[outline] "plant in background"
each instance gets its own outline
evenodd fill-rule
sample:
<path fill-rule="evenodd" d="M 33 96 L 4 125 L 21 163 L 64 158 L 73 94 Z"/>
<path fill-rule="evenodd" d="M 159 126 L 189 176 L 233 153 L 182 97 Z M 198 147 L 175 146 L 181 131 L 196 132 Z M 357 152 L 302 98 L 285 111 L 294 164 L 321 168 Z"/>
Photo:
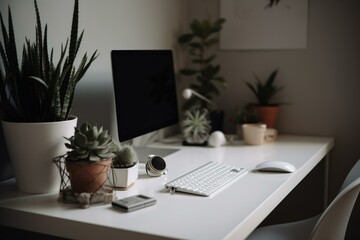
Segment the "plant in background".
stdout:
<path fill-rule="evenodd" d="M 235 113 L 235 120 L 234 118 L 235 124 L 258 123 L 260 120 L 259 114 L 253 109 L 248 107 L 249 106 L 245 106 L 241 109 L 237 109 Z"/>
<path fill-rule="evenodd" d="M 78 0 L 75 1 L 72 19 L 70 42 L 68 38 L 64 46 L 61 46 L 60 58 L 58 62 L 54 64 L 53 57 L 53 48 L 49 55 L 47 39 L 47 26 L 46 24 L 43 33 L 40 16 L 36 0 L 34 1 L 36 16 L 36 39 L 33 43 L 26 39 L 23 49 L 22 60 L 20 66 L 17 57 L 17 51 L 15 41 L 15 37 L 10 6 L 8 13 L 8 30 L 6 29 L 1 13 L 0 16 L 3 39 L 3 43 L 0 42 L 0 51 L 3 65 L 2 63 L 0 74 L 0 105 L 1 117 L 3 120 L 16 122 L 45 122 L 60 121 L 69 119 L 76 85 L 81 79 L 97 56 L 97 51 L 94 52 L 89 59 L 85 53 L 77 69 L 74 65 L 75 60 L 80 47 L 84 31 L 78 36 L 78 24 L 79 4 Z"/>
<path fill-rule="evenodd" d="M 123 145 L 125 146 L 120 146 L 114 153 L 115 155 L 113 159 L 113 166 L 116 168 L 126 168 L 130 167 L 134 165 L 138 162 L 138 158 L 136 153 L 133 147 L 129 145 Z"/>
<path fill-rule="evenodd" d="M 191 32 L 181 35 L 178 39 L 179 43 L 188 46 L 189 48 L 188 52 L 191 57 L 191 62 L 196 67 L 190 68 L 185 68 L 180 70 L 180 74 L 187 76 L 195 76 L 197 81 L 197 82 L 190 85 L 190 88 L 194 90 L 209 99 L 219 95 L 220 93 L 216 84 L 220 84 L 225 87 L 227 86 L 227 82 L 223 77 L 219 76 L 220 69 L 220 65 L 212 64 L 216 57 L 216 54 L 209 54 L 208 52 L 213 46 L 219 42 L 219 39 L 213 35 L 221 31 L 225 19 L 221 18 L 214 22 L 207 20 L 200 21 L 195 19 L 190 25 Z M 193 106 L 200 104 L 203 108 L 207 106 L 208 103 L 198 98 L 191 98 L 184 104 L 183 109 L 188 109 Z"/>
<path fill-rule="evenodd" d="M 253 92 L 257 99 L 257 103 L 252 103 L 248 104 L 247 109 L 254 111 L 258 114 L 260 122 L 265 123 L 268 128 L 275 128 L 276 126 L 277 119 L 279 108 L 280 103 L 275 103 L 271 102 L 274 95 L 284 88 L 283 87 L 279 87 L 274 84 L 278 71 L 279 70 L 275 69 L 264 83 L 255 75 L 256 83 L 252 84 L 250 82 L 246 82 L 246 84 L 252 92 Z"/>
<path fill-rule="evenodd" d="M 75 127 L 75 132 L 73 136 L 69 138 L 64 138 L 70 142 L 64 145 L 71 150 L 67 152 L 67 161 L 74 162 L 98 162 L 98 161 L 111 159 L 115 156 L 114 152 L 117 150 L 118 146 L 114 142 L 112 138 L 108 133 L 108 131 L 103 129 L 103 127 L 98 128 L 96 125 L 93 126 L 88 123 L 84 123 L 79 127 Z"/>
<path fill-rule="evenodd" d="M 259 103 L 253 105 L 257 105 L 264 106 L 278 105 L 278 103 L 271 103 L 270 101 L 276 93 L 283 89 L 283 87 L 279 87 L 274 84 L 278 71 L 278 69 L 277 69 L 272 72 L 268 78 L 264 83 L 260 80 L 258 76 L 255 75 L 256 81 L 257 82 L 253 84 L 247 81 L 246 80 L 246 84 L 256 97 L 258 102 Z"/>
<path fill-rule="evenodd" d="M 207 141 L 210 133 L 211 127 L 211 123 L 209 119 L 209 113 L 207 109 L 205 108 L 193 108 L 193 109 L 185 111 L 184 115 L 184 119 L 181 124 L 183 134 L 187 143 L 192 144 L 201 144 Z"/>

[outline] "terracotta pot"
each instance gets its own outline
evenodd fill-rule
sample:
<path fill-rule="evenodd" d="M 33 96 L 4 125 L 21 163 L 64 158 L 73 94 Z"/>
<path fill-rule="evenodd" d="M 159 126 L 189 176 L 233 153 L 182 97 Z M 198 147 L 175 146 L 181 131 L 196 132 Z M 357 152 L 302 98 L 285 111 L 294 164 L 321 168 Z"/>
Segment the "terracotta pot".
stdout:
<path fill-rule="evenodd" d="M 278 106 L 253 106 L 254 110 L 259 114 L 260 120 L 261 122 L 266 124 L 267 126 L 267 128 L 276 128 L 277 116 L 278 116 L 279 108 Z"/>
<path fill-rule="evenodd" d="M 90 163 L 86 162 L 74 162 L 66 161 L 66 169 L 68 172 L 71 185 L 71 188 L 74 193 L 93 193 L 97 191 L 106 183 L 108 176 L 108 172 L 110 168 L 112 163 L 111 159 L 107 160 L 104 160 L 97 162 Z"/>

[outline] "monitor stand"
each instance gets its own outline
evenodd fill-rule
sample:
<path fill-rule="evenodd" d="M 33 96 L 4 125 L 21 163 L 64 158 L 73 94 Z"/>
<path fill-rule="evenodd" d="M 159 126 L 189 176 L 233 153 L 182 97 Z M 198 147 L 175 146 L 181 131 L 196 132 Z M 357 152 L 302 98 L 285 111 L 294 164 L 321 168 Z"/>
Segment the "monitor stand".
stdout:
<path fill-rule="evenodd" d="M 148 160 L 148 156 L 151 155 L 155 155 L 159 156 L 163 158 L 171 154 L 176 152 L 181 149 L 171 148 L 161 148 L 143 147 L 133 146 L 136 152 L 140 163 L 146 163 Z"/>

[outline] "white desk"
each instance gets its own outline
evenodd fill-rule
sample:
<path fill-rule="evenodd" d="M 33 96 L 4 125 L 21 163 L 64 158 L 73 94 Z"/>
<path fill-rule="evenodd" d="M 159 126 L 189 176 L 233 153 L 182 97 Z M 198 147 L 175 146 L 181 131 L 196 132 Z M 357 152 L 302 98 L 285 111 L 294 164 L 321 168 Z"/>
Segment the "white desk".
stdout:
<path fill-rule="evenodd" d="M 140 193 L 151 196 L 157 199 L 157 205 L 129 213 L 123 213 L 114 209 L 109 205 L 94 205 L 87 209 L 81 209 L 77 206 L 63 203 L 57 201 L 58 194 L 48 194 L 32 195 L 20 193 L 16 189 L 14 180 L 0 183 L 0 225 L 19 228 L 67 238 L 86 239 L 200 239 L 208 240 L 215 239 L 243 239 L 257 227 L 262 221 L 311 170 L 327 155 L 334 145 L 334 140 L 330 138 L 281 136 L 278 141 L 260 146 L 247 146 L 239 142 L 218 148 L 202 147 L 181 147 L 181 150 L 166 157 L 168 168 L 168 175 L 156 178 L 151 178 L 141 174 L 135 185 L 127 191 L 117 192 L 119 198 Z M 251 171 L 213 198 L 209 198 L 179 193 L 172 195 L 164 190 L 165 183 L 211 160 L 223 162 L 231 165 L 245 167 Z M 289 161 L 297 167 L 297 172 L 289 174 L 251 172 L 255 165 L 266 160 L 276 160 Z"/>

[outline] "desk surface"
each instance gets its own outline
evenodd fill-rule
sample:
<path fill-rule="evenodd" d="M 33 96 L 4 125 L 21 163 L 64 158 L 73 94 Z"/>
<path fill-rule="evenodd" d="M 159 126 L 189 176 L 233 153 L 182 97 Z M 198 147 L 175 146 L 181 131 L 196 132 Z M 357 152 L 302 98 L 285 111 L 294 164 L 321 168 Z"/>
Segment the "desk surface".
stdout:
<path fill-rule="evenodd" d="M 112 208 L 110 204 L 104 205 L 93 205 L 87 209 L 82 209 L 75 205 L 57 202 L 58 194 L 25 194 L 17 191 L 14 180 L 7 181 L 0 184 L 0 225 L 9 226 L 68 238 L 85 239 L 118 239 L 123 236 L 129 239 L 243 239 L 249 234 L 324 157 L 333 148 L 334 142 L 333 138 L 288 136 L 280 136 L 276 142 L 258 146 L 247 146 L 240 142 L 234 142 L 218 148 L 202 147 L 185 147 L 178 145 L 181 150 L 165 157 L 168 168 L 168 174 L 157 178 L 147 177 L 144 171 L 140 170 L 139 178 L 133 187 L 126 191 L 116 191 L 117 197 L 120 198 L 142 193 L 157 199 L 157 204 L 140 210 L 128 213 L 123 213 Z M 248 168 L 249 172 L 223 191 L 211 198 L 203 197 L 180 193 L 171 194 L 164 189 L 165 183 L 209 161 L 223 162 L 231 165 Z M 270 160 L 289 161 L 297 167 L 296 172 L 287 174 L 256 172 L 252 170 L 258 163 Z M 169 144 L 168 147 L 173 147 L 177 144 Z"/>

